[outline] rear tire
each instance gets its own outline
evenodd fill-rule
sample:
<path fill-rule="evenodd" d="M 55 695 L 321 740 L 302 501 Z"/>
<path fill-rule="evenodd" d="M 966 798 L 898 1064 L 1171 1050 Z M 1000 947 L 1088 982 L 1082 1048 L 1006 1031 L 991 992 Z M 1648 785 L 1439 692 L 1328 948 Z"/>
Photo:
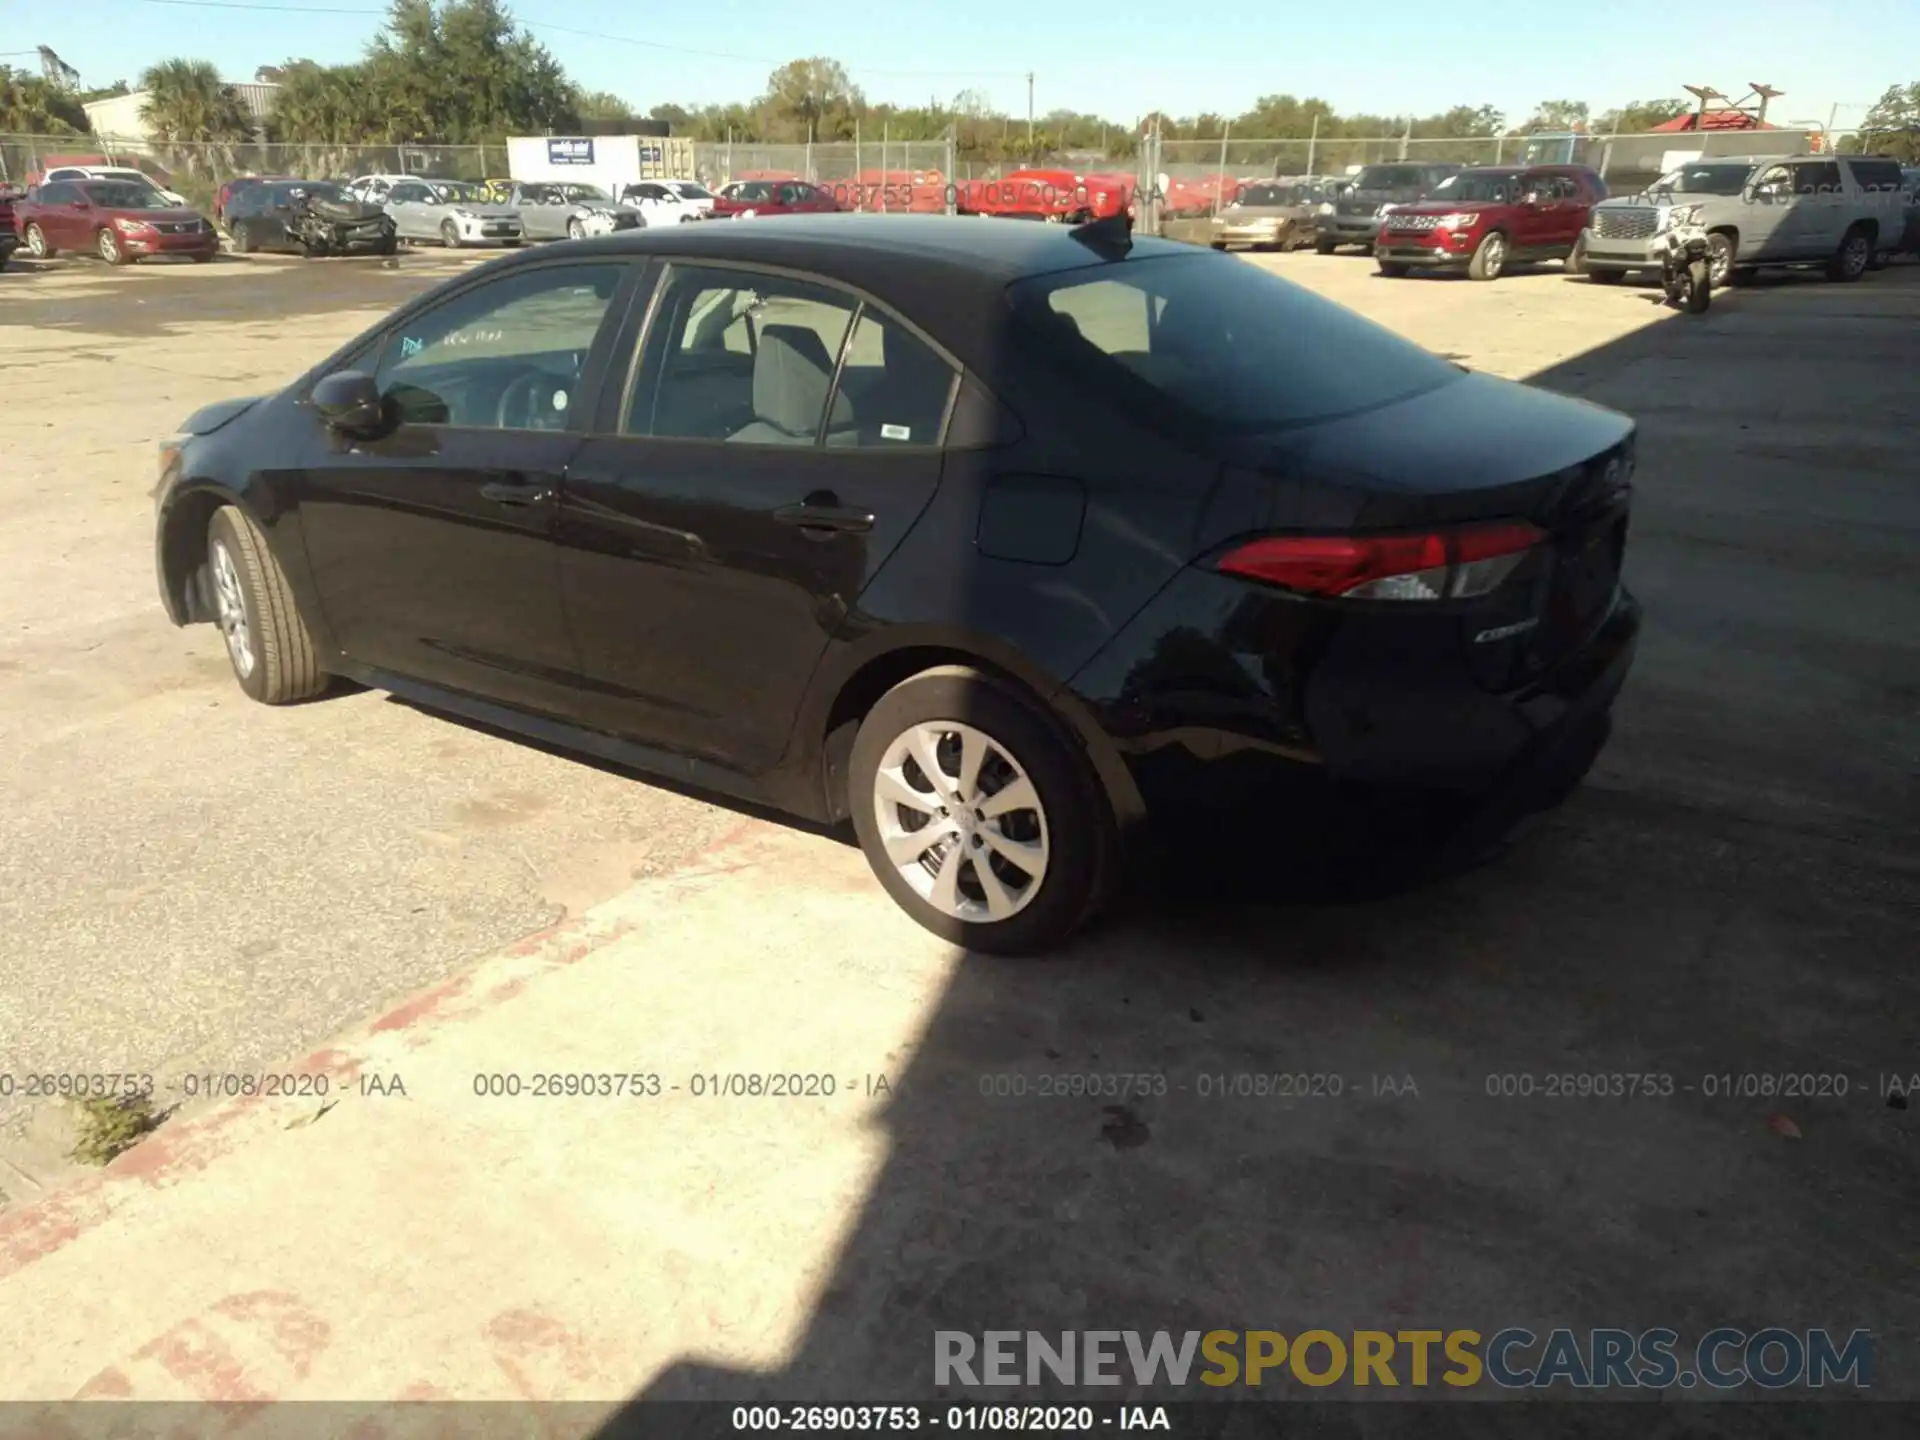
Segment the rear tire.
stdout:
<path fill-rule="evenodd" d="M 1335 251 L 1338 242 L 1334 239 L 1329 237 L 1321 237 L 1315 240 L 1314 248 L 1318 255 L 1331 255 Z"/>
<path fill-rule="evenodd" d="M 1837 282 L 1850 283 L 1858 280 L 1865 274 L 1871 263 L 1874 247 L 1874 236 L 1863 227 L 1856 226 L 1844 236 L 1827 269 L 1828 278 Z"/>
<path fill-rule="evenodd" d="M 1405 262 L 1381 260 L 1378 264 L 1378 268 L 1381 275 L 1388 278 L 1402 278 L 1408 275 L 1411 267 Z"/>
<path fill-rule="evenodd" d="M 208 530 L 208 565 L 216 613 L 237 682 L 247 696 L 266 705 L 284 705 L 311 698 L 326 688 L 327 678 L 319 665 L 316 649 L 285 576 L 255 523 L 244 511 L 230 505 L 216 512 Z"/>
<path fill-rule="evenodd" d="M 242 221 L 231 228 L 231 242 L 234 253 L 244 255 L 252 254 L 256 248 L 252 229 Z"/>
<path fill-rule="evenodd" d="M 1587 269 L 1584 276 L 1589 282 L 1604 285 L 1617 285 L 1624 280 L 1626 272 L 1614 270 Z"/>
<path fill-rule="evenodd" d="M 25 237 L 27 248 L 31 256 L 37 260 L 45 260 L 53 258 L 58 252 L 47 240 L 41 227 L 36 223 L 30 223 L 27 227 Z"/>
<path fill-rule="evenodd" d="M 1115 853 L 1114 823 L 1092 769 L 1056 719 L 1008 685 L 968 667 L 948 666 L 923 672 L 886 692 L 863 720 L 853 744 L 848 773 L 848 806 L 863 850 L 883 887 L 918 924 L 946 941 L 981 953 L 1030 956 L 1060 946 L 1100 908 Z M 1023 782 L 1030 801 L 992 814 L 994 800 Z M 917 756 L 929 755 L 940 776 L 930 777 Z M 922 833 L 941 838 L 916 846 Z"/>
<path fill-rule="evenodd" d="M 1563 272 L 1572 276 L 1579 276 L 1586 273 L 1587 246 L 1584 232 L 1576 241 L 1574 248 L 1563 261 Z"/>

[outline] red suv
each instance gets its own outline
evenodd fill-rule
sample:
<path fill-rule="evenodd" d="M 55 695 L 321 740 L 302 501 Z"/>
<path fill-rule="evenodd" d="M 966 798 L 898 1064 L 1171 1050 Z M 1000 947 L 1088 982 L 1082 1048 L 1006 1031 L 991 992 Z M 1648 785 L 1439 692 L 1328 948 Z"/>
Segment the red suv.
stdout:
<path fill-rule="evenodd" d="M 1607 197 L 1606 185 L 1595 171 L 1577 165 L 1481 167 L 1460 170 L 1444 179 L 1423 202 L 1392 206 L 1381 219 L 1374 250 L 1381 274 L 1402 277 L 1414 268 L 1463 270 L 1472 280 L 1493 280 L 1515 263 L 1568 258 L 1573 252 L 1594 205 Z"/>

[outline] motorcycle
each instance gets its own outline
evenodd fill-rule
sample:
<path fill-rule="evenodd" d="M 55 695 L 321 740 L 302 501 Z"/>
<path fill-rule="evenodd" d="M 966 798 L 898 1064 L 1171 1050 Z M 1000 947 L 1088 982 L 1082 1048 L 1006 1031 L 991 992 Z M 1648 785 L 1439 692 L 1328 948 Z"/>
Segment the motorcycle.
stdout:
<path fill-rule="evenodd" d="M 1662 266 L 1662 284 L 1667 304 L 1695 315 L 1707 311 L 1711 302 L 1711 264 L 1707 232 L 1697 224 L 1689 222 L 1672 227 L 1666 234 Z"/>

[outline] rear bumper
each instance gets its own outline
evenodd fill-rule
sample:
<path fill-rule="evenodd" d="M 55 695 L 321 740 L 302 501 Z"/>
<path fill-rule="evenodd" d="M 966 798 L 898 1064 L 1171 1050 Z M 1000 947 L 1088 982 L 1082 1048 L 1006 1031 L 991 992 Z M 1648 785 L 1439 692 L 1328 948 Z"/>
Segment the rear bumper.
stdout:
<path fill-rule="evenodd" d="M 1521 690 L 1499 691 L 1475 682 L 1473 645 L 1457 612 L 1427 616 L 1362 614 L 1251 590 L 1241 582 L 1197 569 L 1184 572 L 1075 679 L 1071 687 L 1103 725 L 1155 819 L 1288 814 L 1307 824 L 1360 798 L 1421 797 L 1454 816 L 1488 805 L 1551 805 L 1587 730 L 1612 705 L 1631 667 L 1641 626 L 1641 606 L 1622 586 L 1586 641 Z"/>

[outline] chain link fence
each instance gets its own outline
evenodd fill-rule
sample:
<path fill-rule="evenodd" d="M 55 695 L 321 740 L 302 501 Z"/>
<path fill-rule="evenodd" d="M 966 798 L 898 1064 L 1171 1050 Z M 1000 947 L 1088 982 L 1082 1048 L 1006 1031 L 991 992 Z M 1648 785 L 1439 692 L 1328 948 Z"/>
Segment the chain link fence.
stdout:
<path fill-rule="evenodd" d="M 129 143 L 96 136 L 0 135 L 0 182 L 23 186 L 33 184 L 48 170 L 64 165 L 128 167 L 141 170 L 162 187 L 179 194 L 197 207 L 210 208 L 221 184 L 244 175 L 283 175 L 311 179 L 345 180 L 368 173 L 417 174 L 464 180 L 480 180 L 506 176 L 507 158 L 504 146 L 278 144 L 253 142 L 187 144 Z"/>
<path fill-rule="evenodd" d="M 1816 147 L 1808 129 L 1570 136 L 1433 138 L 1412 136 L 1183 140 L 1147 135 L 1125 159 L 1084 150 L 1058 152 L 1034 160 L 986 162 L 958 151 L 953 139 L 897 141 L 886 135 L 822 144 L 693 143 L 696 177 L 713 186 L 740 180 L 804 180 L 822 186 L 856 209 L 942 211 L 950 208 L 955 186 L 1035 169 L 1136 176 L 1146 203 L 1139 214 L 1143 226 L 1210 217 L 1248 183 L 1283 176 L 1341 177 L 1369 164 L 1439 162 L 1473 165 L 1540 163 L 1582 164 L 1598 170 L 1615 192 L 1652 181 L 1675 154 L 1750 155 L 1803 152 Z M 471 181 L 508 176 L 505 146 L 271 144 L 131 144 L 90 136 L 0 135 L 0 181 L 25 186 L 57 164 L 133 166 L 200 207 L 209 207 L 220 185 L 235 176 L 267 174 L 338 180 L 368 173 L 412 173 Z"/>

